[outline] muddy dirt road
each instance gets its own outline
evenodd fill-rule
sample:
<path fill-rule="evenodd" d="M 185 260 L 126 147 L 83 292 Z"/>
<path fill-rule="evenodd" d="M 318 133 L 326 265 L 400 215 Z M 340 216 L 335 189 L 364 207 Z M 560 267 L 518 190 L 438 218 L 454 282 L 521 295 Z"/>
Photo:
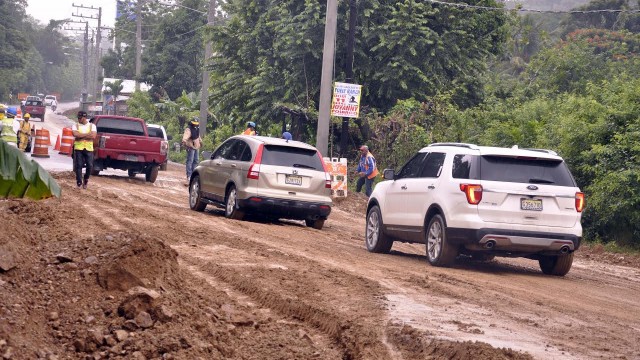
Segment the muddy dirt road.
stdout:
<path fill-rule="evenodd" d="M 88 190 L 76 190 L 71 172 L 56 174 L 64 196 L 40 202 L 0 201 L 2 229 L 0 247 L 13 253 L 15 268 L 0 273 L 0 358 L 9 351 L 9 359 L 62 358 L 287 359 L 640 359 L 640 272 L 637 261 L 621 261 L 626 266 L 603 261 L 596 251 L 586 249 L 577 257 L 570 274 L 561 278 L 542 275 L 536 261 L 500 258 L 486 263 L 459 260 L 453 268 L 434 268 L 425 261 L 424 246 L 395 244 L 390 255 L 369 254 L 363 244 L 365 198 L 357 195 L 337 203 L 323 230 L 314 230 L 297 221 L 267 222 L 258 218 L 239 221 L 225 219 L 222 211 L 209 206 L 203 214 L 189 210 L 182 166 L 170 166 L 154 184 L 145 183 L 143 175 L 129 180 L 125 174 L 92 177 Z"/>

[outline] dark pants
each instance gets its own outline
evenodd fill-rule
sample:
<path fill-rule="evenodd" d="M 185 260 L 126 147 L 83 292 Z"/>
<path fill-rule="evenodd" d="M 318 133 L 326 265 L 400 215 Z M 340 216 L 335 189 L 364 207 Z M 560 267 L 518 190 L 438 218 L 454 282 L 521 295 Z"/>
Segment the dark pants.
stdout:
<path fill-rule="evenodd" d="M 82 173 L 82 168 L 86 163 L 86 170 L 84 176 L 84 183 L 87 183 L 91 173 L 93 166 L 93 152 L 85 150 L 75 150 L 75 148 L 73 152 L 74 156 L 74 168 L 76 175 L 76 181 L 79 186 L 83 184 Z"/>
<path fill-rule="evenodd" d="M 370 196 L 372 192 L 372 188 L 374 180 L 373 178 L 369 179 L 365 177 L 359 177 L 356 184 L 356 192 L 360 192 L 362 188 L 363 185 L 365 185 L 365 195 Z"/>

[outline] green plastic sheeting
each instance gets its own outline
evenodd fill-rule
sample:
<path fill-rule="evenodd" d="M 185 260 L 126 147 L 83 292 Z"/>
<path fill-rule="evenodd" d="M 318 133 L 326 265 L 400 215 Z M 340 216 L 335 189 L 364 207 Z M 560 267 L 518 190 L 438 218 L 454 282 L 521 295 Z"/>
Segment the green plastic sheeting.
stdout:
<path fill-rule="evenodd" d="M 0 139 L 0 198 L 27 198 L 38 200 L 48 198 L 53 196 L 60 197 L 61 193 L 60 187 L 47 171 L 36 162 L 27 158 L 22 151 Z"/>

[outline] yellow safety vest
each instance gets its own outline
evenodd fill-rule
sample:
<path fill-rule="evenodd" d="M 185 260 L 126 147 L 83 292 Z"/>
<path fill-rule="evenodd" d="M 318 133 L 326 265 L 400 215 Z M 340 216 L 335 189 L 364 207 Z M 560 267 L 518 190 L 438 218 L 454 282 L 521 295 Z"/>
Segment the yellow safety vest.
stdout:
<path fill-rule="evenodd" d="M 93 139 L 83 139 L 77 140 L 77 138 L 74 142 L 74 150 L 83 150 L 92 151 L 94 150 L 93 143 Z M 90 133 L 93 127 L 91 123 L 87 123 L 86 125 L 78 124 L 76 130 L 82 134 L 86 134 Z"/>
<path fill-rule="evenodd" d="M 7 142 L 17 143 L 17 135 L 13 129 L 14 119 L 5 117 L 2 117 L 1 122 L 2 120 L 1 139 Z"/>

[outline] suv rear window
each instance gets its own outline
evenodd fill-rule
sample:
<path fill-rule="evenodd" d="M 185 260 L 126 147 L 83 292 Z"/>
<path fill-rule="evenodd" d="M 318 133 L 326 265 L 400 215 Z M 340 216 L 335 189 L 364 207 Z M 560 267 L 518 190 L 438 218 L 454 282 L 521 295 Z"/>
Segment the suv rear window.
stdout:
<path fill-rule="evenodd" d="M 97 125 L 97 132 L 110 133 L 116 134 L 131 135 L 144 136 L 143 124 L 139 121 L 122 119 L 108 118 L 100 118 Z"/>
<path fill-rule="evenodd" d="M 164 135 L 161 128 L 149 127 L 147 127 L 148 135 L 151 137 L 155 137 L 164 139 Z"/>
<path fill-rule="evenodd" d="M 262 163 L 268 165 L 304 168 L 312 169 L 320 171 L 324 171 L 324 166 L 321 161 L 315 150 L 284 146 L 270 145 L 266 145 L 263 150 L 262 159 Z"/>
<path fill-rule="evenodd" d="M 456 155 L 453 162 L 452 177 L 457 178 L 520 183 L 547 184 L 552 185 L 573 187 L 577 186 L 567 166 L 563 161 L 550 159 L 537 159 L 496 156 Z"/>

